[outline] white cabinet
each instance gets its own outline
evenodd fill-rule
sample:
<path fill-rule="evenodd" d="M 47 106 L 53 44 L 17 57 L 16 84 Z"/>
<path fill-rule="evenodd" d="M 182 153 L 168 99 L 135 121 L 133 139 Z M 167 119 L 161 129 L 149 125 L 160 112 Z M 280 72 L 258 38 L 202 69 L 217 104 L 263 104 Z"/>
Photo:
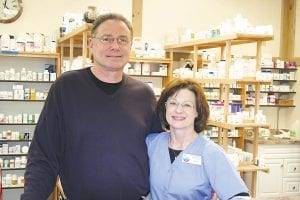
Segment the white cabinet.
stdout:
<path fill-rule="evenodd" d="M 262 197 L 295 196 L 300 195 L 300 144 L 259 144 L 258 149 L 258 156 L 260 164 L 267 166 L 270 170 L 269 173 L 258 173 L 256 188 L 257 193 L 257 197 Z M 252 143 L 246 143 L 246 148 L 251 151 L 252 149 Z M 250 183 L 251 176 L 247 175 L 245 177 L 246 183 Z"/>
<path fill-rule="evenodd" d="M 300 195 L 300 159 L 289 159 L 284 159 L 284 166 L 283 171 L 284 169 L 283 184 L 283 193 L 288 194 L 292 194 L 290 195 L 296 194 Z M 298 158 L 300 157 L 300 155 L 298 155 Z"/>
<path fill-rule="evenodd" d="M 281 193 L 282 193 L 282 181 L 280 181 L 280 180 L 283 175 L 282 169 L 283 165 L 283 160 L 281 159 L 269 159 L 271 160 L 267 160 L 265 164 L 269 169 L 269 173 L 261 173 L 258 175 L 257 196 L 261 196 L 259 194 L 278 195 Z"/>

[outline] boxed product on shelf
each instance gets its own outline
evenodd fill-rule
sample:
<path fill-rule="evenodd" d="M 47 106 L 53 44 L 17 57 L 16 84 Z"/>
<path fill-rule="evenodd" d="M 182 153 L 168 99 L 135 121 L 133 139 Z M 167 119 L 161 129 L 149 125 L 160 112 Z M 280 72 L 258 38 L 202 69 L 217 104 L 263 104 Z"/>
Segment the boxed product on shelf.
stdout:
<path fill-rule="evenodd" d="M 276 104 L 279 105 L 294 105 L 294 100 L 292 99 L 276 99 Z"/>

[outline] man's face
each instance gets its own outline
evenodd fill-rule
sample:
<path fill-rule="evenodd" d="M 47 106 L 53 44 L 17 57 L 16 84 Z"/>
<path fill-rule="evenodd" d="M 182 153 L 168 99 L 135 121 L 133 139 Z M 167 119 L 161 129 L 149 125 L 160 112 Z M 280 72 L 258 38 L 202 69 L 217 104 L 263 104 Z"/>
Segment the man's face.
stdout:
<path fill-rule="evenodd" d="M 117 20 L 107 20 L 100 25 L 97 29 L 93 38 L 91 38 L 89 46 L 91 52 L 92 52 L 94 59 L 95 67 L 101 67 L 108 71 L 123 71 L 123 68 L 127 62 L 128 63 L 130 57 L 131 43 L 131 35 L 130 31 L 124 22 Z"/>

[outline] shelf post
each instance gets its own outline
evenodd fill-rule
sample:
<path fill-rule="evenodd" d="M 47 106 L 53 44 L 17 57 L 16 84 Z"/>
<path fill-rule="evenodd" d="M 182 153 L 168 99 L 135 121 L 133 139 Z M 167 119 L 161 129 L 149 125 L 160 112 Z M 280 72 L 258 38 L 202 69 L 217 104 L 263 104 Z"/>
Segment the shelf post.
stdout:
<path fill-rule="evenodd" d="M 164 85 L 172 79 L 173 75 L 173 71 L 174 57 L 174 53 L 173 49 L 170 49 L 169 52 L 169 57 L 171 61 L 167 69 L 167 77 L 163 77 L 163 79 L 162 84 Z"/>
<path fill-rule="evenodd" d="M 85 31 L 83 32 L 82 47 L 82 53 L 83 65 L 87 64 L 86 63 L 86 60 L 88 55 L 87 53 L 88 43 L 87 45 L 88 41 L 88 37 L 87 39 L 88 36 L 87 31 Z"/>
<path fill-rule="evenodd" d="M 193 68 L 193 78 L 197 77 L 196 76 L 196 73 L 198 68 L 197 63 L 198 65 L 198 49 L 196 45 L 194 45 L 193 48 L 193 53 L 194 51 L 193 56 L 194 63 Z"/>
<path fill-rule="evenodd" d="M 222 60 L 225 59 L 225 47 L 223 45 L 221 48 L 221 56 L 220 56 Z"/>
<path fill-rule="evenodd" d="M 256 69 L 257 71 L 261 70 L 261 60 L 262 54 L 261 56 L 262 52 L 262 41 L 258 41 L 257 43 L 256 54 Z"/>
<path fill-rule="evenodd" d="M 69 44 L 70 48 L 69 50 L 70 54 L 70 67 L 72 65 L 74 54 L 73 55 L 74 49 L 74 37 L 71 37 L 69 42 L 70 46 Z"/>

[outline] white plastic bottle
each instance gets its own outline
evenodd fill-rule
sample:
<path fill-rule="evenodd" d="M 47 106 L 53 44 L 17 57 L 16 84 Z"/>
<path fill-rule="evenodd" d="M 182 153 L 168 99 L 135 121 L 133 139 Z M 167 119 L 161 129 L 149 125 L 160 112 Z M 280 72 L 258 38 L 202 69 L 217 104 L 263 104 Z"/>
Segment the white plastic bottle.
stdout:
<path fill-rule="evenodd" d="M 290 136 L 291 138 L 296 140 L 300 140 L 300 124 L 299 120 L 296 120 L 292 125 L 290 131 Z"/>
<path fill-rule="evenodd" d="M 50 79 L 49 71 L 48 70 L 44 70 L 43 75 L 43 81 L 49 81 Z"/>
<path fill-rule="evenodd" d="M 265 124 L 266 123 L 266 119 L 265 114 L 264 116 L 262 110 L 258 110 L 255 116 L 255 123 L 261 124 Z"/>
<path fill-rule="evenodd" d="M 5 33 L 1 35 L 1 44 L 0 42 L 1 46 L 1 50 L 3 51 L 7 51 L 10 50 L 10 38 L 9 34 L 8 34 Z"/>
<path fill-rule="evenodd" d="M 20 78 L 21 76 L 21 80 L 27 80 L 27 73 L 25 68 L 22 68 Z"/>

